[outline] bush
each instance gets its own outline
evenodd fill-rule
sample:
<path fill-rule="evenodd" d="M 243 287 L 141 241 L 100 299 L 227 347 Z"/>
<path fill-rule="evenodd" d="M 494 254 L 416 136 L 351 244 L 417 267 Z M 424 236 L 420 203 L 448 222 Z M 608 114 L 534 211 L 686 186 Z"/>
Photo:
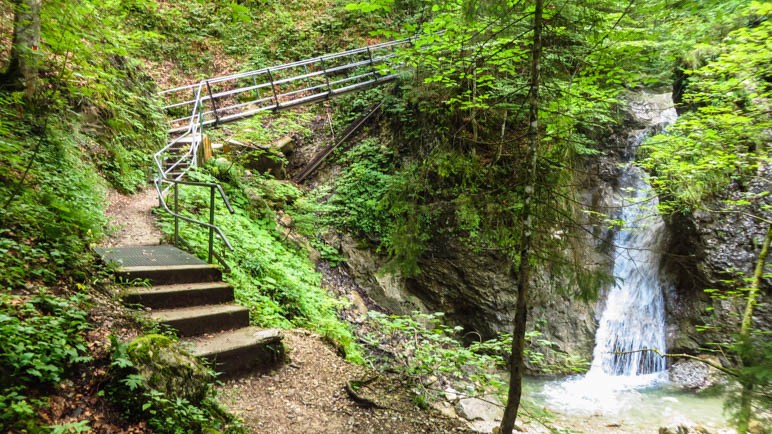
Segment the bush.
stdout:
<path fill-rule="evenodd" d="M 82 332 L 89 328 L 85 312 L 77 305 L 84 300 L 78 296 L 70 300 L 43 293 L 30 297 L 17 296 L 6 294 L 0 295 L 0 341 L 4 343 L 0 348 L 0 425 L 13 429 L 28 428 L 35 425 L 36 407 L 42 404 L 27 396 L 31 390 L 40 390 L 58 383 L 67 369 L 91 359 L 85 355 L 87 348 Z"/>
<path fill-rule="evenodd" d="M 125 415 L 132 420 L 147 420 L 148 425 L 155 433 L 167 434 L 199 432 L 216 432 L 239 433 L 244 432 L 239 423 L 221 407 L 210 384 L 214 379 L 214 373 L 203 366 L 193 357 L 177 348 L 175 341 L 166 336 L 152 334 L 138 337 L 128 344 L 119 343 L 115 337 L 111 337 L 112 344 L 111 381 L 108 390 L 109 398 L 123 410 Z"/>

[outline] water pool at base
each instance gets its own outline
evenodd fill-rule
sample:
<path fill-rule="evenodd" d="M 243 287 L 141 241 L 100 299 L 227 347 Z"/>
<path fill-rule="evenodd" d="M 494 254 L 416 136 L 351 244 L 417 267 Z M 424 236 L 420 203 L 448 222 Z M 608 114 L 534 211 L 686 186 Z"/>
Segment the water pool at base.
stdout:
<path fill-rule="evenodd" d="M 677 389 L 667 383 L 667 372 L 631 377 L 602 375 L 591 375 L 554 379 L 531 377 L 527 378 L 524 391 L 526 397 L 537 405 L 546 408 L 557 415 L 559 420 L 579 422 L 578 426 L 613 426 L 607 432 L 656 432 L 661 427 L 689 423 L 702 425 L 711 432 L 733 433 L 724 410 L 725 395 L 715 394 L 698 394 Z"/>

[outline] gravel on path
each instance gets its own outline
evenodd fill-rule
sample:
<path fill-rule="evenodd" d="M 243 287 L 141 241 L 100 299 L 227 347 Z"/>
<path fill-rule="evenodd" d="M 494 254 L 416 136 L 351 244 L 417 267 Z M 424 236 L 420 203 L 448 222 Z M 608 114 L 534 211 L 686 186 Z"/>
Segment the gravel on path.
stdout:
<path fill-rule="evenodd" d="M 104 240 L 100 243 L 100 247 L 108 247 L 138 245 L 156 245 L 160 244 L 163 234 L 157 226 L 155 217 L 152 213 L 152 209 L 158 206 L 158 199 L 155 188 L 149 187 L 133 195 L 124 195 L 113 189 L 108 189 L 107 196 L 108 205 L 105 214 L 110 222 L 110 229 Z"/>
<path fill-rule="evenodd" d="M 393 389 L 401 389 L 399 398 L 391 398 L 389 408 L 364 408 L 358 405 L 350 398 L 345 389 L 346 382 L 374 375 L 369 369 L 346 362 L 319 336 L 303 330 L 287 330 L 284 334 L 290 360 L 281 367 L 269 373 L 252 373 L 240 378 L 228 381 L 219 387 L 220 398 L 228 408 L 243 419 L 250 432 L 272 434 L 303 434 L 307 433 L 330 434 L 361 433 L 471 433 L 463 421 L 449 418 L 432 409 L 422 411 L 412 403 L 410 391 L 400 387 L 396 381 Z M 393 394 L 395 390 L 385 391 Z"/>

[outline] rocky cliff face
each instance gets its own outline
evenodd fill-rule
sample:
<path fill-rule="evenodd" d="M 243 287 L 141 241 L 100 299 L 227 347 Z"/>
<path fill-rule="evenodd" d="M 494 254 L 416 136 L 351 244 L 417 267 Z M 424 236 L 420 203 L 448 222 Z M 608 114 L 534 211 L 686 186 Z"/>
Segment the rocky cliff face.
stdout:
<path fill-rule="evenodd" d="M 766 233 L 766 224 L 757 217 L 769 218 L 772 199 L 768 194 L 769 181 L 772 177 L 772 167 L 768 164 L 758 169 L 757 176 L 746 185 L 738 183 L 729 186 L 722 197 L 705 204 L 705 208 L 690 215 L 676 215 L 667 220 L 670 236 L 667 248 L 668 259 L 664 266 L 673 279 L 674 287 L 666 293 L 670 331 L 669 335 L 671 348 L 675 351 L 695 352 L 706 343 L 722 338 L 720 334 L 696 331 L 696 326 L 719 323 L 727 327 L 722 333 L 729 333 L 736 327 L 744 305 L 741 300 L 712 300 L 704 289 L 732 290 L 744 287 L 743 277 L 750 277 L 755 266 L 761 243 Z M 759 327 L 769 330 L 772 323 L 772 309 L 769 304 L 772 281 L 765 279 L 762 285 L 761 297 L 754 312 L 754 323 Z M 756 195 L 756 199 L 739 212 L 719 212 L 725 207 L 724 200 L 739 200 L 749 194 Z"/>
<path fill-rule="evenodd" d="M 384 261 L 365 247 L 358 246 L 351 237 L 344 237 L 341 247 L 354 278 L 375 302 L 393 312 L 405 314 L 415 310 L 426 312 L 445 311 L 447 320 L 462 326 L 476 337 L 491 338 L 502 332 L 511 333 L 516 297 L 516 277 L 511 271 L 511 261 L 495 254 L 474 252 L 458 242 L 446 240 L 436 241 L 430 252 L 420 260 L 421 272 L 418 276 L 406 278 L 397 274 L 382 271 L 379 267 Z M 579 355 L 589 359 L 594 345 L 596 303 L 573 300 L 561 295 L 559 288 L 564 284 L 544 270 L 537 274 L 534 284 L 536 289 L 530 303 L 529 327 L 541 331 L 543 337 L 555 343 L 551 348 L 541 348 L 549 360 L 553 351 Z"/>
<path fill-rule="evenodd" d="M 397 274 L 381 271 L 385 260 L 347 236 L 339 244 L 357 281 L 378 304 L 396 313 L 444 311 L 448 319 L 485 338 L 501 332 L 510 332 L 516 297 L 516 277 L 507 258 L 488 252 L 478 252 L 457 241 L 436 238 L 420 262 L 422 272 L 416 277 L 406 278 Z M 743 214 L 698 213 L 693 216 L 680 216 L 668 220 L 668 238 L 662 262 L 667 315 L 667 338 L 669 351 L 694 351 L 713 336 L 695 332 L 695 326 L 708 321 L 705 308 L 713 303 L 702 289 L 719 286 L 730 268 L 747 271 L 753 268 L 756 247 L 764 235 L 762 225 Z M 604 154 L 587 160 L 582 168 L 580 196 L 585 208 L 617 218 L 619 212 L 614 197 L 618 189 L 619 163 L 633 159 L 629 143 L 664 126 L 672 115 L 672 102 L 669 94 L 653 95 L 630 95 L 630 108 L 622 128 L 596 135 Z M 603 309 L 605 293 L 602 289 L 598 302 L 584 302 L 567 297 L 565 293 L 578 292 L 546 265 L 536 274 L 529 318 L 530 327 L 540 330 L 545 338 L 555 343 L 552 349 L 591 359 L 599 314 Z M 586 264 L 611 274 L 614 232 L 598 215 L 588 214 L 582 218 L 588 233 L 572 254 L 580 256 Z M 769 177 L 770 167 L 760 171 L 759 180 L 743 188 L 752 191 L 762 190 Z M 725 322 L 737 307 L 726 302 L 716 303 L 716 310 Z M 770 318 L 767 305 L 757 309 L 760 322 Z M 769 196 L 762 201 L 769 205 Z M 761 203 L 756 205 L 761 212 Z"/>

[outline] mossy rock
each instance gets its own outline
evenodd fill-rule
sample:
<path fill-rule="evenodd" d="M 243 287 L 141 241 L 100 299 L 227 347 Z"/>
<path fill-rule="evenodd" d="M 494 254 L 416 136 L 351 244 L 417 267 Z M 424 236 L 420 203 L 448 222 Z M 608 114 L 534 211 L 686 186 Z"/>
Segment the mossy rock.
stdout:
<path fill-rule="evenodd" d="M 135 339 L 129 343 L 127 350 L 128 355 L 138 373 L 143 379 L 143 388 L 156 390 L 171 398 L 182 398 L 192 403 L 199 403 L 207 397 L 209 386 L 214 380 L 213 373 L 198 362 L 196 358 L 180 350 L 172 339 L 162 335 L 150 334 Z"/>

